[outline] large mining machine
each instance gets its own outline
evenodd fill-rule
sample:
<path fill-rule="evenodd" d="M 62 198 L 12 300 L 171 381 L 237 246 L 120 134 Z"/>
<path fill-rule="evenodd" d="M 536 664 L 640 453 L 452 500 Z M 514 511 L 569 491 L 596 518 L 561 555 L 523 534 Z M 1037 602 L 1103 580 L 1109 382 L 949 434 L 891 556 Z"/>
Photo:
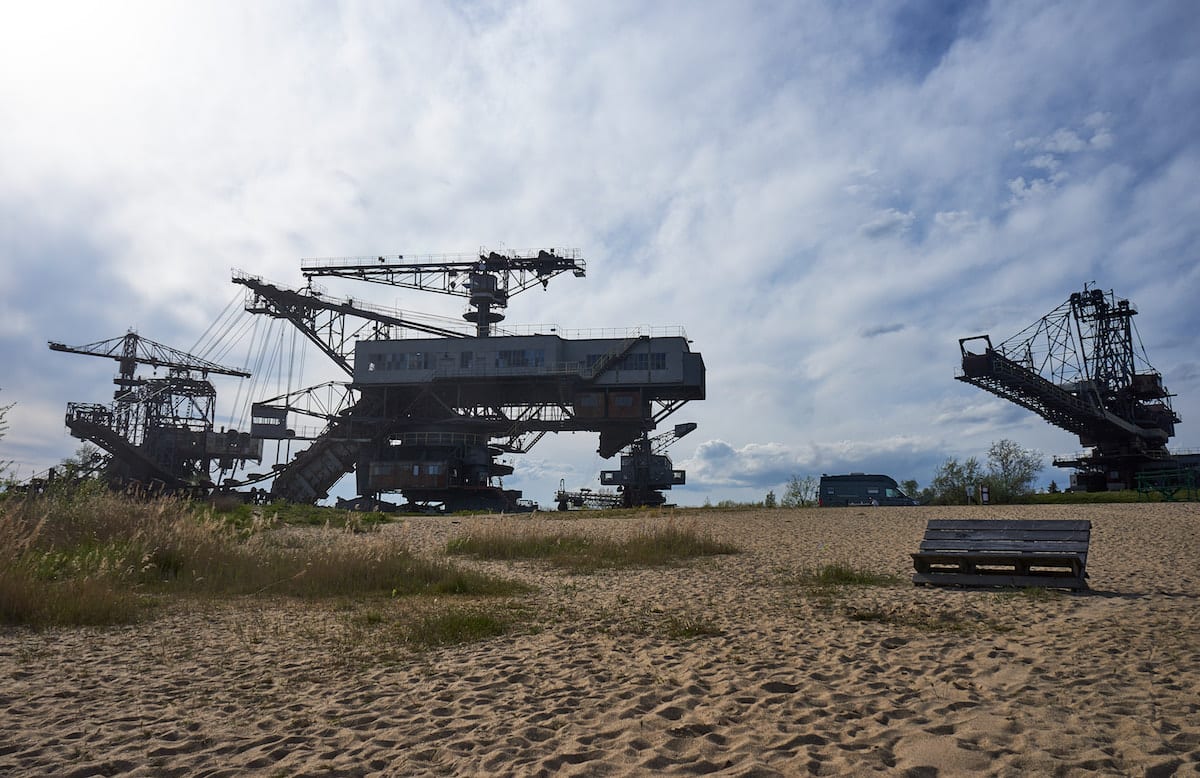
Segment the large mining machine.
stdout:
<path fill-rule="evenodd" d="M 1091 450 L 1080 456 L 1054 459 L 1054 465 L 1077 470 L 1071 479 L 1076 489 L 1092 491 L 1135 488 L 1149 475 L 1179 473 L 1183 478 L 1199 464 L 1195 456 L 1170 454 L 1166 446 L 1180 420 L 1173 410 L 1160 373 L 1150 366 L 1133 324 L 1136 308 L 1127 300 L 1086 287 L 1020 333 L 995 346 L 987 334 L 959 339 L 963 370 L 956 378 L 1035 412 L 1053 424 L 1078 435 L 1081 445 Z"/>
<path fill-rule="evenodd" d="M 581 278 L 587 270 L 577 251 L 560 249 L 468 255 L 388 256 L 303 261 L 301 269 L 309 284 L 304 290 L 290 290 L 241 273 L 232 280 L 249 288 L 246 310 L 291 321 L 348 375 L 347 399 L 336 413 L 325 414 L 326 428 L 290 462 L 279 467 L 272 489 L 274 496 L 298 502 L 321 500 L 341 477 L 354 471 L 359 495 L 369 504 L 390 493 L 401 493 L 408 507 L 447 510 L 518 510 L 519 491 L 503 488 L 501 479 L 514 469 L 499 458 L 525 452 L 548 432 L 594 431 L 600 434 L 599 454 L 608 459 L 639 439 L 686 402 L 704 397 L 704 364 L 681 331 L 630 331 L 573 337 L 551 328 L 530 334 L 512 334 L 498 329 L 510 297 L 567 272 Z M 472 334 L 443 325 L 430 326 L 414 315 L 387 313 L 359 301 L 335 300 L 312 286 L 317 277 L 337 277 L 467 298 L 468 308 L 462 318 L 474 326 Z M 256 404 L 254 434 L 267 438 L 288 435 L 288 414 L 301 410 L 284 398 Z"/>
<path fill-rule="evenodd" d="M 208 378 L 209 374 L 248 377 L 247 372 L 223 366 L 155 342 L 132 331 L 126 335 L 80 346 L 68 346 L 58 342 L 49 342 L 50 350 L 115 359 L 120 367 L 114 382 L 117 386 L 112 404 L 69 403 L 65 422 L 72 436 L 94 444 L 111 455 L 105 476 L 112 486 L 170 493 L 197 493 L 213 488 L 212 470 L 232 471 L 238 466 L 261 458 L 262 444 L 247 433 L 214 429 L 215 388 Z M 164 375 L 138 376 L 140 366 L 166 370 Z"/>

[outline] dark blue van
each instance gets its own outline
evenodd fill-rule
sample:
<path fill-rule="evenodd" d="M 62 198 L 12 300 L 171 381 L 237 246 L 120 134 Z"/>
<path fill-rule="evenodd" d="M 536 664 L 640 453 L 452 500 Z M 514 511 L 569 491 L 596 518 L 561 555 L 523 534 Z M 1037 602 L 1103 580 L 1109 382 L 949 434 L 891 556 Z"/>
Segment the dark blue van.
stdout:
<path fill-rule="evenodd" d="M 818 505 L 822 507 L 830 507 L 868 505 L 891 506 L 916 506 L 918 501 L 904 494 L 894 479 L 885 475 L 857 473 L 842 475 L 822 475 L 819 486 Z"/>

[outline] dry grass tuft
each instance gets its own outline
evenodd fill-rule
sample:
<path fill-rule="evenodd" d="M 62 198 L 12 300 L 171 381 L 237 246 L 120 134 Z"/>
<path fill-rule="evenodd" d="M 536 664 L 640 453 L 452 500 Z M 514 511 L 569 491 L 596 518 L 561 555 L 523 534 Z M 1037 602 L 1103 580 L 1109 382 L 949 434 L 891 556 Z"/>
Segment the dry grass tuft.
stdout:
<path fill-rule="evenodd" d="M 442 595 L 509 595 L 528 590 L 524 585 L 418 557 L 398 542 L 356 534 L 353 526 L 308 530 L 304 536 L 286 536 L 272 517 L 257 516 L 247 525 L 238 526 L 203 507 L 175 499 L 133 500 L 101 490 L 86 489 L 0 501 L 0 623 L 37 626 L 124 623 L 138 619 L 157 595 L 181 595 L 197 597 L 268 594 L 301 597 L 437 594 Z"/>
<path fill-rule="evenodd" d="M 512 524 L 485 527 L 471 533 L 453 538 L 447 543 L 447 553 L 493 560 L 542 559 L 575 573 L 590 573 L 598 570 L 669 565 L 695 557 L 739 553 L 738 547 L 716 540 L 710 533 L 702 532 L 691 525 L 682 526 L 671 520 L 665 526 L 641 529 L 631 537 L 623 540 L 557 532 L 549 533 L 539 529 Z"/>
<path fill-rule="evenodd" d="M 894 575 L 877 573 L 848 565 L 835 563 L 821 566 L 800 575 L 796 582 L 801 585 L 816 587 L 847 586 L 893 586 L 903 582 Z"/>

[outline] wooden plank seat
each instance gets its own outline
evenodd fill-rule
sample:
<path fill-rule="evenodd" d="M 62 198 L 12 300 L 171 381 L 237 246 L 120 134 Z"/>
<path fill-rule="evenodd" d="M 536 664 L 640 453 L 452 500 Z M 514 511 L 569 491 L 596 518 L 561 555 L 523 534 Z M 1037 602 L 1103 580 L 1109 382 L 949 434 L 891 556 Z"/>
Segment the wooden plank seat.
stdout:
<path fill-rule="evenodd" d="M 914 584 L 1031 587 L 1086 589 L 1086 565 L 1092 522 L 1085 520 L 1002 520 L 930 519 L 918 552 L 911 554 L 915 571 Z"/>

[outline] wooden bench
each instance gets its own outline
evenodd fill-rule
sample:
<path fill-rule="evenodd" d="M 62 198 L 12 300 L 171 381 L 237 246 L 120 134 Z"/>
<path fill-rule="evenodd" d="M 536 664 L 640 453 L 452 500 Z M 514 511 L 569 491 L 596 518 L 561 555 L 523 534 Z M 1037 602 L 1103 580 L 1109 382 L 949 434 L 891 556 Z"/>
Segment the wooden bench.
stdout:
<path fill-rule="evenodd" d="M 1085 520 L 985 520 L 930 519 L 919 552 L 912 554 L 915 571 L 914 584 L 1032 587 L 1086 589 L 1086 564 L 1092 522 Z"/>

